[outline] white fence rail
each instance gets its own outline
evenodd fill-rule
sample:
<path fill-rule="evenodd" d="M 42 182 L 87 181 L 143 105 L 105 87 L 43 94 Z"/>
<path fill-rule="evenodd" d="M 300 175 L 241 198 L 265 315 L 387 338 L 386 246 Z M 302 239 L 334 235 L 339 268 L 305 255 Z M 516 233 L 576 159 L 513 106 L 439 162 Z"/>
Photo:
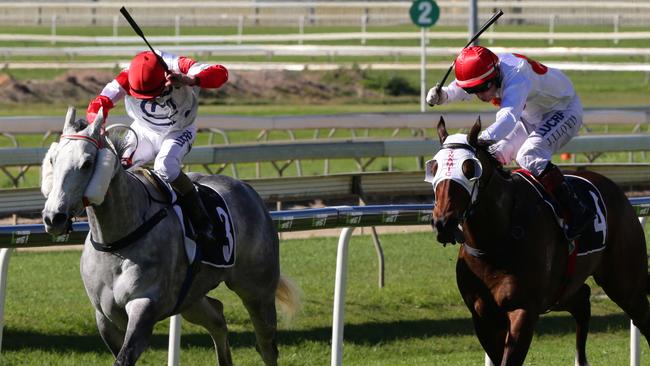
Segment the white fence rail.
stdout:
<path fill-rule="evenodd" d="M 250 1 L 199 1 L 181 2 L 157 1 L 154 6 L 151 2 L 128 2 L 129 11 L 144 25 L 168 26 L 173 23 L 175 16 L 182 16 L 190 25 L 201 25 L 232 22 L 244 17 L 254 25 L 266 25 L 270 24 L 288 26 L 295 25 L 298 17 L 305 17 L 307 24 L 328 25 L 353 25 L 359 23 L 359 18 L 366 17 L 368 22 L 374 25 L 410 23 L 408 13 L 410 2 L 406 1 L 379 2 L 363 1 L 284 1 L 280 2 Z M 642 1 L 618 1 L 614 2 L 596 1 L 478 1 L 478 10 L 482 17 L 489 17 L 495 8 L 503 8 L 507 15 L 500 22 L 532 23 L 537 25 L 552 15 L 569 19 L 572 24 L 597 24 L 610 23 L 613 15 L 629 18 L 630 24 L 647 24 L 645 20 L 650 12 L 649 3 Z M 67 25 L 110 25 L 114 22 L 113 16 L 122 4 L 118 2 L 9 2 L 4 4 L 0 16 L 6 17 L 6 24 L 17 25 L 47 25 L 53 16 L 60 18 L 60 22 Z M 452 25 L 466 25 L 468 9 L 466 1 L 437 1 L 443 16 L 437 24 Z M 156 16 L 152 16 L 152 9 L 155 5 Z"/>
<path fill-rule="evenodd" d="M 347 206 L 316 209 L 277 211 L 270 213 L 279 232 L 310 230 L 329 228 L 343 228 L 338 241 L 333 310 L 331 357 L 331 366 L 342 366 L 345 296 L 349 239 L 355 227 L 395 225 L 428 225 L 431 219 L 432 205 L 382 205 L 378 206 Z M 88 230 L 87 223 L 74 223 L 74 233 L 56 237 L 46 234 L 42 225 L 24 225 L 0 227 L 0 261 L 0 349 L 2 340 L 2 329 L 4 325 L 4 301 L 6 294 L 6 284 L 11 248 L 41 246 L 78 244 L 84 240 Z M 181 328 L 180 316 L 176 315 L 170 319 L 170 332 L 168 366 L 178 366 L 179 360 Z M 631 340 L 630 347 L 631 366 L 639 366 L 639 344 L 638 330 L 631 324 Z M 650 215 L 650 197 L 629 199 L 641 219 Z M 486 358 L 486 365 L 490 361 Z M 380 262 L 384 259 L 380 257 Z"/>
<path fill-rule="evenodd" d="M 489 111 L 475 112 L 441 112 L 433 111 L 425 113 L 358 113 L 292 116 L 252 116 L 230 115 L 200 115 L 197 119 L 197 125 L 200 130 L 208 130 L 215 129 L 224 131 L 247 130 L 272 131 L 277 130 L 324 129 L 374 129 L 378 128 L 397 129 L 423 129 L 434 128 L 440 116 L 444 117 L 446 123 L 449 128 L 470 128 L 479 115 L 484 123 L 494 120 L 494 112 Z M 588 109 L 584 111 L 583 121 L 585 125 L 617 125 L 621 124 L 634 125 L 638 131 L 643 127 L 650 127 L 650 107 L 646 108 L 622 109 Z M 63 123 L 61 117 L 41 116 L 0 116 L 0 132 L 10 134 L 42 134 L 59 132 Z M 131 120 L 128 116 L 111 115 L 108 124 L 130 124 Z"/>
<path fill-rule="evenodd" d="M 250 45 L 170 45 L 164 46 L 164 50 L 172 53 L 188 55 L 192 54 L 228 56 L 264 56 L 270 58 L 276 56 L 305 56 L 334 58 L 339 57 L 362 57 L 379 56 L 399 58 L 405 56 L 421 56 L 421 47 L 397 46 L 360 46 L 338 45 L 276 45 L 252 44 Z M 118 46 L 51 47 L 0 47 L 0 56 L 7 58 L 18 56 L 56 56 L 71 59 L 78 57 L 131 57 L 138 52 L 144 51 L 146 46 L 138 45 L 128 46 Z M 549 57 L 574 57 L 605 56 L 628 57 L 650 57 L 650 48 L 566 47 L 521 47 L 517 48 L 503 47 L 490 47 L 495 53 L 515 52 L 538 58 Z M 438 56 L 455 57 L 458 53 L 459 47 L 426 47 L 426 56 Z"/>
<path fill-rule="evenodd" d="M 147 36 L 148 40 L 157 45 L 172 43 L 203 43 L 207 44 L 224 43 L 249 43 L 296 42 L 300 44 L 304 42 L 314 42 L 356 40 L 363 44 L 369 40 L 419 40 L 422 36 L 420 32 L 332 32 L 325 33 L 266 34 L 206 35 L 188 35 L 184 36 L 178 33 L 173 36 Z M 495 40 L 534 40 L 547 39 L 551 44 L 556 40 L 607 40 L 617 43 L 621 40 L 647 40 L 650 36 L 650 31 L 632 31 L 620 32 L 616 30 L 612 32 L 500 32 L 493 31 L 486 33 L 482 38 L 491 42 Z M 21 42 L 79 43 L 100 44 L 139 44 L 143 41 L 138 36 L 99 36 L 27 34 L 0 34 L 0 41 Z M 454 32 L 430 31 L 426 33 L 427 42 L 433 40 L 467 40 L 467 32 Z"/>

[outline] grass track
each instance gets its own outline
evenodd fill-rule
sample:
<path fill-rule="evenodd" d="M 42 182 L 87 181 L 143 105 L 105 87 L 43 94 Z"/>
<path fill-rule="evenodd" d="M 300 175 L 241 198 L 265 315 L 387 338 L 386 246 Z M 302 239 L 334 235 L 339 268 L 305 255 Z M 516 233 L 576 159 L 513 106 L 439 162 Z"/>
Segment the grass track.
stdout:
<path fill-rule="evenodd" d="M 376 261 L 371 239 L 367 236 L 354 236 L 350 246 L 349 267 L 345 318 L 344 365 L 456 365 L 483 364 L 483 352 L 473 334 L 472 326 L 455 284 L 454 270 L 457 247 L 441 248 L 429 232 L 381 236 L 386 260 L 386 288 L 376 289 Z M 109 365 L 112 359 L 96 332 L 92 307 L 86 297 L 78 272 L 79 251 L 60 252 L 17 252 L 12 258 L 9 270 L 8 293 L 2 355 L 3 365 Z M 336 242 L 336 237 L 281 241 L 282 270 L 299 284 L 303 293 L 303 308 L 294 324 L 281 326 L 279 343 L 282 365 L 324 365 L 329 363 Z M 629 363 L 629 326 L 627 318 L 592 284 L 592 329 L 587 345 L 592 365 L 621 365 Z M 538 327 L 526 365 L 567 365 L 572 363 L 574 344 L 573 322 L 567 313 L 554 313 L 543 317 Z M 252 329 L 242 305 L 230 291 L 220 288 L 211 293 L 225 303 L 234 360 L 237 365 L 259 365 L 260 360 L 254 349 Z M 201 329 L 183 322 L 181 364 L 215 364 L 209 336 Z M 168 320 L 156 326 L 151 348 L 143 356 L 141 365 L 160 365 L 166 363 Z M 642 360 L 650 359 L 648 348 L 642 344 Z"/>

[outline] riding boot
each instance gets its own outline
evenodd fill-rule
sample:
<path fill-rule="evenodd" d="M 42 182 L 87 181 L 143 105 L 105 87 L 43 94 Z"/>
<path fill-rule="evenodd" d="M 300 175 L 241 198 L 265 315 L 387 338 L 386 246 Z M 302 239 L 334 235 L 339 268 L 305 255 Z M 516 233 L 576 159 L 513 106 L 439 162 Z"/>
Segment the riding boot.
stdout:
<path fill-rule="evenodd" d="M 203 253 L 208 253 L 216 248 L 216 240 L 213 233 L 213 225 L 198 192 L 187 175 L 181 172 L 178 178 L 174 180 L 171 184 L 178 192 L 179 196 L 177 201 L 184 213 L 188 215 L 194 229 L 196 236 L 195 240 L 201 249 Z"/>
<path fill-rule="evenodd" d="M 592 208 L 580 201 L 577 195 L 571 186 L 565 179 L 558 167 L 549 162 L 543 173 L 537 178 L 544 186 L 557 200 L 560 205 L 562 210 L 569 213 L 568 223 L 565 232 L 566 238 L 572 241 L 579 237 L 593 222 L 595 214 Z"/>

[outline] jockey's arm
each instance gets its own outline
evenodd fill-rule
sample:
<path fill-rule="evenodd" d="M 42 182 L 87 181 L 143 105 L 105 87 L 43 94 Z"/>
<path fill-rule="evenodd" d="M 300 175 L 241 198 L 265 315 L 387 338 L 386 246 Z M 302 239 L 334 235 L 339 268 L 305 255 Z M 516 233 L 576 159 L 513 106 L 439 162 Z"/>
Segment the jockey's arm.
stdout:
<path fill-rule="evenodd" d="M 520 119 L 524 109 L 528 95 L 531 90 L 531 84 L 529 80 L 523 76 L 519 77 L 517 75 L 508 81 L 508 83 L 503 87 L 502 94 L 501 106 L 499 110 L 496 114 L 495 122 L 483 131 L 479 137 L 480 139 L 498 141 L 503 139 L 513 130 Z"/>
<path fill-rule="evenodd" d="M 447 94 L 447 103 L 455 102 L 460 101 L 469 101 L 472 99 L 472 95 L 469 94 L 456 84 L 456 80 L 453 80 L 447 87 L 442 88 Z"/>
<path fill-rule="evenodd" d="M 109 110 L 113 108 L 116 103 L 126 95 L 126 89 L 128 85 L 128 70 L 123 70 L 116 78 L 107 84 L 98 96 L 89 103 L 86 113 L 86 118 L 89 123 L 92 123 L 95 119 L 100 108 L 103 108 L 103 113 L 106 120 Z"/>
<path fill-rule="evenodd" d="M 223 65 L 213 64 L 207 64 L 199 63 L 188 57 L 180 56 L 177 61 L 178 69 L 171 71 L 186 75 L 193 79 L 190 85 L 194 86 L 198 86 L 205 89 L 210 89 L 219 88 L 228 81 L 228 70 Z"/>

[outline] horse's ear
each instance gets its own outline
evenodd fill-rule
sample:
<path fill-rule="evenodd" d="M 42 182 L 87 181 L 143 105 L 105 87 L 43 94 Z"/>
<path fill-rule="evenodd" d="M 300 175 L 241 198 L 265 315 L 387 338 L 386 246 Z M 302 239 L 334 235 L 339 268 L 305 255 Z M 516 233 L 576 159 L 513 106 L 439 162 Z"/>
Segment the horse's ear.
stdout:
<path fill-rule="evenodd" d="M 475 123 L 472 127 L 468 136 L 468 142 L 471 146 L 476 147 L 478 146 L 478 136 L 481 130 L 481 120 L 480 115 L 479 115 Z"/>
<path fill-rule="evenodd" d="M 443 117 L 441 116 L 439 121 L 437 125 L 437 130 L 439 138 L 441 144 L 443 144 L 444 140 L 448 137 L 448 131 L 447 133 L 445 122 Z"/>
<path fill-rule="evenodd" d="M 75 124 L 74 123 L 76 116 L 76 110 L 74 106 L 69 106 L 67 110 L 66 116 L 65 118 L 63 130 L 64 134 L 68 134 L 77 132 L 75 128 Z"/>
<path fill-rule="evenodd" d="M 90 135 L 95 138 L 99 140 L 101 132 L 102 131 L 105 119 L 104 116 L 104 110 L 102 106 L 97 113 L 96 117 L 94 121 L 87 121 L 91 124 L 89 125 L 90 129 Z"/>

